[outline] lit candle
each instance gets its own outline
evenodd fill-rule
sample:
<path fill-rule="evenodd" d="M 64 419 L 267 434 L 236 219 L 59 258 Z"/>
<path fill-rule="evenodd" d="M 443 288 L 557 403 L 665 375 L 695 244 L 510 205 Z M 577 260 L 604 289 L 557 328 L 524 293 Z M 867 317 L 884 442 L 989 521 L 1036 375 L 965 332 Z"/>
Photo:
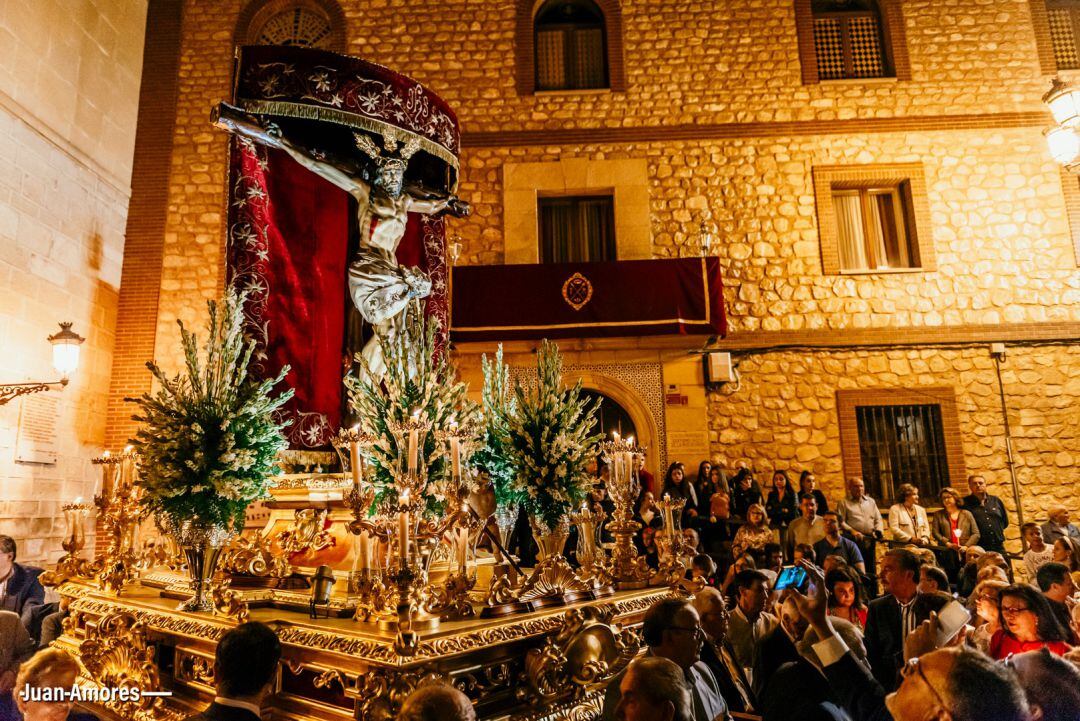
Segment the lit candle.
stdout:
<path fill-rule="evenodd" d="M 452 469 L 452 479 L 456 482 L 460 481 L 461 476 L 460 463 L 460 449 L 458 433 L 458 423 L 452 418 L 449 425 L 450 437 L 450 445 Z"/>
<path fill-rule="evenodd" d="M 359 565 L 362 570 L 370 569 L 371 565 L 370 536 L 368 531 L 362 531 L 359 535 Z"/>
<path fill-rule="evenodd" d="M 352 437 L 350 441 L 350 466 L 354 489 L 359 491 L 362 478 L 362 463 L 359 448 L 359 442 L 356 436 L 359 427 L 354 425 Z"/>
<path fill-rule="evenodd" d="M 399 515 L 399 539 L 400 553 L 402 566 L 406 566 L 408 562 L 409 544 L 409 512 L 407 507 L 409 503 L 410 493 L 408 489 L 401 492 L 400 501 L 402 508 Z"/>
<path fill-rule="evenodd" d="M 119 486 L 121 491 L 126 492 L 129 488 L 132 481 L 132 470 L 134 461 L 132 455 L 132 446 L 125 447 L 120 469 L 120 481 Z"/>
<path fill-rule="evenodd" d="M 102 498 L 110 498 L 113 490 L 115 474 L 115 464 L 109 462 L 111 457 L 110 451 L 103 451 L 102 460 Z"/>
<path fill-rule="evenodd" d="M 413 413 L 412 418 L 413 423 L 410 426 L 408 441 L 408 471 L 410 475 L 415 475 L 417 468 L 418 444 L 418 429 L 417 424 L 419 417 L 420 411 L 418 410 Z"/>
<path fill-rule="evenodd" d="M 459 529 L 457 537 L 458 565 L 460 573 L 464 576 L 467 566 L 467 552 L 469 536 L 467 529 Z"/>

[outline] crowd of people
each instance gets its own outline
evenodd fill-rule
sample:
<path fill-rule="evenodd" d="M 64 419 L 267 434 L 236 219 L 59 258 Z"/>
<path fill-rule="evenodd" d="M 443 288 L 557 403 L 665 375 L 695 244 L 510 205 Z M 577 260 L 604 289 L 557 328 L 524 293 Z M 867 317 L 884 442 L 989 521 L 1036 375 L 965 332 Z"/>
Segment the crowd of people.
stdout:
<path fill-rule="evenodd" d="M 733 713 L 772 719 L 826 719 L 834 721 L 1049 721 L 1080 720 L 1080 530 L 1063 507 L 1052 508 L 1043 524 L 1023 524 L 1024 555 L 1011 557 L 1004 550 L 1007 511 L 978 475 L 970 479 L 968 496 L 946 487 L 937 494 L 941 509 L 928 513 L 915 486 L 900 485 L 895 502 L 884 513 L 858 478 L 849 479 L 844 496 L 831 502 L 818 488 L 813 473 L 804 470 L 794 484 L 786 471 L 776 471 L 766 492 L 746 465 L 730 475 L 705 461 L 690 479 L 681 464 L 673 462 L 659 483 L 645 472 L 634 516 L 642 526 L 636 542 L 650 565 L 659 565 L 658 535 L 666 532 L 656 498 L 685 499 L 680 521 L 688 554 L 687 593 L 659 601 L 645 614 L 641 635 L 647 650 L 606 688 L 602 717 L 606 720 L 728 721 Z M 22 698 L 27 686 L 69 686 L 79 668 L 70 654 L 48 645 L 59 633 L 66 610 L 45 604 L 38 570 L 18 564 L 15 540 L 0 535 L 0 720 L 48 721 L 79 718 L 68 705 Z M 271 628 L 250 622 L 227 633 L 216 649 L 217 696 L 197 721 L 257 721 L 282 651 Z M 463 693 L 449 685 L 421 686 L 405 702 L 398 717 L 410 721 L 475 719 L 475 710 Z M 806 578 L 783 591 L 775 588 L 782 573 L 794 567 L 805 570 Z M 611 517 L 602 468 L 593 502 Z"/>

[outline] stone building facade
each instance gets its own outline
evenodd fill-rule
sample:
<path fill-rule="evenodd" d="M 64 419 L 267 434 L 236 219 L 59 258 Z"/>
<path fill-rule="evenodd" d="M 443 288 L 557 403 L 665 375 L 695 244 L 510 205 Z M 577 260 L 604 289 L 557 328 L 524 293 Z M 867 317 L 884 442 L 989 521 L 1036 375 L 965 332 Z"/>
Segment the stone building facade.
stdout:
<path fill-rule="evenodd" d="M 0 383 L 56 380 L 47 336 L 59 330 L 58 322 L 69 321 L 84 338 L 79 367 L 64 391 L 39 394 L 0 405 L 0 533 L 11 535 L 19 542 L 19 561 L 37 563 L 56 560 L 65 529 L 60 506 L 80 498 L 89 502 L 99 475 L 89 462 L 103 448 L 116 330 L 118 293 L 124 259 L 125 229 L 133 169 L 132 150 L 137 121 L 146 3 L 138 0 L 112 0 L 83 4 L 78 13 L 64 0 L 18 0 L 6 3 L 0 15 L 0 225 L 0 337 Z M 26 415 L 35 412 L 53 427 L 40 442 L 28 443 Z"/>
<path fill-rule="evenodd" d="M 637 414 L 652 434 L 656 460 L 747 459 L 759 469 L 813 470 L 831 497 L 862 463 L 851 409 L 863 405 L 938 405 L 942 415 L 949 483 L 965 490 L 967 473 L 981 472 L 1014 512 L 1000 398 L 1004 395 L 1025 516 L 1042 518 L 1051 502 L 1064 501 L 1080 512 L 1072 493 L 1080 479 L 1080 412 L 1080 185 L 1050 158 L 1041 135 L 1050 118 L 1040 100 L 1057 68 L 1045 0 L 881 0 L 876 6 L 889 56 L 887 77 L 827 80 L 828 68 L 816 58 L 810 0 L 595 2 L 604 19 L 608 89 L 536 91 L 532 85 L 533 21 L 541 3 L 425 0 L 186 0 L 175 48 L 178 72 L 161 230 L 124 262 L 144 269 L 142 287 L 121 287 L 120 329 L 113 372 L 113 400 L 140 388 L 131 370 L 142 363 L 124 344 L 153 336 L 152 354 L 169 366 L 179 363 L 174 320 L 195 320 L 222 284 L 227 138 L 207 123 L 210 107 L 230 95 L 233 47 L 258 39 L 270 17 L 299 10 L 326 23 L 316 43 L 392 67 L 430 86 L 456 109 L 463 129 L 461 196 L 474 205 L 473 217 L 450 224 L 463 241 L 462 264 L 500 264 L 535 259 L 535 195 L 607 190 L 627 200 L 616 209 L 619 258 L 698 255 L 701 223 L 714 233 L 711 253 L 721 258 L 730 333 L 710 347 L 734 354 L 739 384 L 705 385 L 697 338 L 576 339 L 562 343 L 569 367 Z M 829 190 L 882 180 L 907 183 L 920 269 L 841 273 Z M 479 356 L 495 344 L 467 344 L 457 348 L 463 374 L 479 389 Z M 108 439 L 120 443 L 132 430 L 124 412 L 115 404 L 109 407 Z M 533 344 L 507 343 L 511 363 L 527 365 Z M 1006 343 L 1000 390 L 990 343 Z"/>

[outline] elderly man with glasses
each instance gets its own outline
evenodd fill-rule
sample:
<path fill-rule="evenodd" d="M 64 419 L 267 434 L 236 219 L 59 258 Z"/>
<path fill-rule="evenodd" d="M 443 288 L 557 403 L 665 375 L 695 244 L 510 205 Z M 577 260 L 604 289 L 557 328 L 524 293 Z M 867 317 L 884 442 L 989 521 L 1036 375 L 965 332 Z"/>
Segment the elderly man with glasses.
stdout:
<path fill-rule="evenodd" d="M 660 601 L 653 605 L 645 615 L 642 628 L 643 639 L 648 648 L 647 656 L 666 658 L 675 663 L 682 671 L 690 688 L 696 721 L 730 721 L 730 714 L 713 673 L 700 659 L 701 650 L 705 635 L 701 627 L 699 614 L 689 600 L 669 598 Z M 621 696 L 620 685 L 623 679 L 619 677 L 612 681 L 607 690 L 604 701 L 602 717 L 603 721 L 612 721 L 617 718 L 616 712 Z"/>

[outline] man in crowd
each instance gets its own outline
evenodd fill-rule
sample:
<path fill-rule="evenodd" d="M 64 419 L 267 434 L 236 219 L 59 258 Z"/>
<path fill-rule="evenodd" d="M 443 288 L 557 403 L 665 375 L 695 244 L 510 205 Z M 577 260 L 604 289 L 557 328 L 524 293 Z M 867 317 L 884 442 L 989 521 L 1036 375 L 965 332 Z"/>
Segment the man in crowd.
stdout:
<path fill-rule="evenodd" d="M 475 710 L 467 695 L 452 686 L 440 683 L 434 683 L 418 687 L 406 698 L 397 717 L 398 721 L 477 721 Z"/>
<path fill-rule="evenodd" d="M 826 558 L 832 555 L 842 556 L 847 565 L 857 570 L 862 575 L 866 575 L 866 566 L 861 552 L 855 542 L 840 535 L 840 523 L 837 511 L 828 511 L 821 516 L 824 525 L 825 537 L 814 545 L 815 557 L 823 563 Z"/>
<path fill-rule="evenodd" d="M 977 651 L 961 646 L 930 651 L 912 659 L 896 692 L 888 695 L 865 668 L 855 660 L 833 628 L 827 608 L 827 592 L 824 587 L 824 578 L 817 569 L 808 568 L 811 578 L 809 596 L 804 596 L 796 591 L 791 593 L 800 612 L 822 640 L 814 645 L 814 652 L 820 660 L 829 683 L 854 721 L 1031 721 L 1030 708 L 1018 679 L 1009 669 Z M 882 566 L 883 583 L 888 573 L 886 566 L 889 562 L 888 554 Z M 932 638 L 932 625 L 919 631 Z"/>
<path fill-rule="evenodd" d="M 706 638 L 701 650 L 701 660 L 709 667 L 717 681 L 722 696 L 732 712 L 752 713 L 756 705 L 756 699 L 744 672 L 736 659 L 728 638 L 730 616 L 723 595 L 715 588 L 705 588 L 697 593 L 693 600 L 694 608 L 698 611 Z"/>
<path fill-rule="evenodd" d="M 1067 508 L 1061 505 L 1050 508 L 1048 515 L 1049 519 L 1041 528 L 1044 542 L 1051 545 L 1059 538 L 1067 536 L 1075 542 L 1080 543 L 1080 528 L 1070 522 L 1069 512 Z"/>
<path fill-rule="evenodd" d="M 876 542 L 883 537 L 884 527 L 881 513 L 875 501 L 865 494 L 865 485 L 862 478 L 850 478 L 847 485 L 848 495 L 837 505 L 837 515 L 842 531 L 853 539 L 861 552 L 869 582 L 868 594 L 872 597 L 877 595 Z"/>
<path fill-rule="evenodd" d="M 730 717 L 725 701 L 721 695 L 715 678 L 707 666 L 699 660 L 704 635 L 697 612 L 688 600 L 680 598 L 666 598 L 654 604 L 645 615 L 642 627 L 642 637 L 648 648 L 648 655 L 667 659 L 675 663 L 682 671 L 691 691 L 695 721 L 729 721 Z M 621 691 L 623 678 L 617 678 L 609 684 L 604 699 L 602 719 L 610 721 L 616 718 L 615 713 L 621 702 Z"/>
<path fill-rule="evenodd" d="M 42 569 L 32 568 L 16 563 L 17 547 L 13 538 L 6 535 L 0 535 L 0 610 L 11 611 L 19 615 L 25 628 L 31 629 L 35 608 L 44 604 L 45 591 L 38 579 Z"/>
<path fill-rule="evenodd" d="M 643 657 L 632 662 L 620 682 L 620 698 L 614 713 L 618 721 L 695 721 L 691 691 L 682 670 L 673 662 L 665 658 L 655 657 Z"/>
<path fill-rule="evenodd" d="M 17 614 L 9 611 L 0 611 L 0 719 L 15 719 L 19 717 L 12 694 L 20 664 L 34 655 L 35 645 Z"/>
<path fill-rule="evenodd" d="M 799 663 L 807 665 L 804 671 L 816 673 L 815 669 L 802 659 L 796 647 L 807 629 L 807 624 L 789 598 L 781 604 L 779 624 L 761 640 L 753 675 L 753 689 L 761 698 L 766 691 L 776 696 L 776 689 L 769 686 L 769 682 L 775 672 L 785 663 Z"/>
<path fill-rule="evenodd" d="M 264 699 L 272 689 L 281 654 L 281 645 L 274 631 L 265 624 L 258 622 L 248 622 L 235 627 L 226 633 L 218 643 L 215 660 L 216 694 L 212 704 L 200 714 L 190 717 L 190 721 L 261 721 L 261 707 Z"/>
<path fill-rule="evenodd" d="M 885 554 L 881 567 L 881 582 L 884 595 L 869 604 L 864 639 L 868 656 L 874 675 L 887 692 L 897 688 L 898 673 L 903 663 L 903 643 L 908 634 L 929 617 L 931 612 L 939 611 L 949 600 L 941 595 L 922 595 L 918 593 L 918 582 L 920 575 L 920 562 L 913 552 L 904 549 L 892 549 Z"/>
<path fill-rule="evenodd" d="M 950 588 L 948 578 L 944 571 L 940 568 L 931 564 L 923 564 L 920 569 L 918 585 L 918 592 L 921 594 L 929 594 L 941 592 L 950 593 Z"/>
<path fill-rule="evenodd" d="M 1054 613 L 1064 628 L 1074 637 L 1071 612 L 1067 602 L 1077 590 L 1067 566 L 1061 563 L 1049 562 L 1041 566 L 1037 571 L 1036 578 L 1038 586 L 1049 603 Z"/>
<path fill-rule="evenodd" d="M 969 478 L 969 487 L 972 493 L 964 498 L 963 508 L 969 511 L 974 517 L 980 533 L 979 545 L 987 551 L 994 551 L 1005 554 L 1004 543 L 1005 538 L 1004 531 L 1008 525 L 1008 519 L 1004 505 L 998 497 L 988 494 L 984 477 L 980 475 L 974 475 Z"/>
<path fill-rule="evenodd" d="M 795 520 L 789 525 L 785 539 L 787 555 L 788 558 L 793 558 L 795 546 L 805 544 L 812 546 L 825 536 L 824 524 L 822 520 L 817 514 L 817 500 L 810 494 L 803 494 L 800 499 L 800 506 L 801 516 Z"/>
<path fill-rule="evenodd" d="M 769 595 L 769 584 L 764 574 L 755 570 L 744 570 L 735 575 L 732 584 L 736 601 L 736 607 L 729 618 L 729 638 L 738 664 L 742 669 L 754 668 L 756 661 L 760 641 L 772 631 L 778 624 L 776 617 L 765 611 Z"/>

